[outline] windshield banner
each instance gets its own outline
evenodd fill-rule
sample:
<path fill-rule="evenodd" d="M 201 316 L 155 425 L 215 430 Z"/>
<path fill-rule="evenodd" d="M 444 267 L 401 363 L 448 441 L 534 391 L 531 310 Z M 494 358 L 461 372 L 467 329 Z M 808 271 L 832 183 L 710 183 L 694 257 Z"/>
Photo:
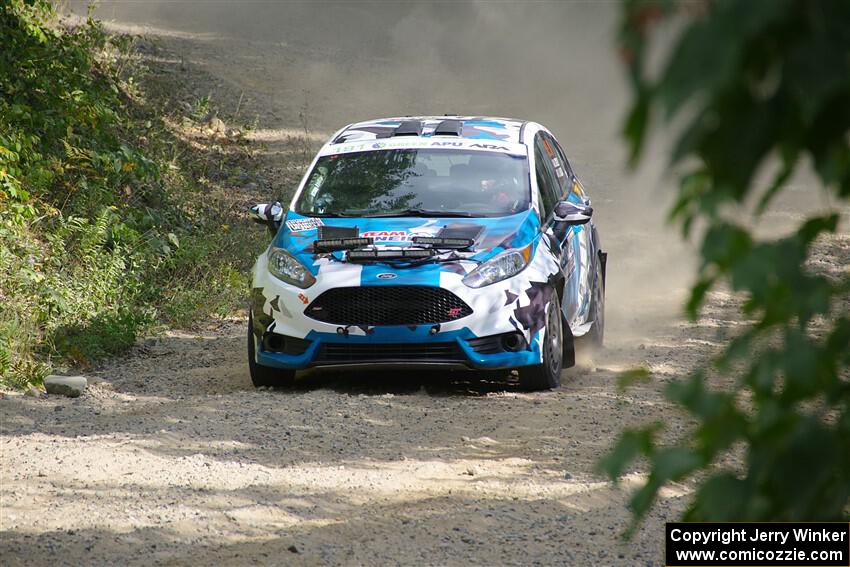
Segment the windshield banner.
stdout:
<path fill-rule="evenodd" d="M 474 139 L 457 139 L 455 140 L 419 138 L 415 139 L 398 139 L 372 140 L 331 145 L 326 146 L 320 153 L 321 156 L 327 156 L 358 152 L 400 149 L 449 149 L 498 152 L 514 155 L 526 155 L 526 149 L 524 145 L 500 140 Z"/>

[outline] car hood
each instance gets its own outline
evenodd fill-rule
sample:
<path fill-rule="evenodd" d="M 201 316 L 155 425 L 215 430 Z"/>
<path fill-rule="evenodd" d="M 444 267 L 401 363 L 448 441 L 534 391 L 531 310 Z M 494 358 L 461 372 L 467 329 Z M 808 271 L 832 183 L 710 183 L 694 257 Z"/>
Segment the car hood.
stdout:
<path fill-rule="evenodd" d="M 394 246 L 411 246 L 413 236 L 435 236 L 443 227 L 481 229 L 474 242 L 472 260 L 484 261 L 506 249 L 523 247 L 534 241 L 539 232 L 540 222 L 535 210 L 530 209 L 524 212 L 502 217 L 461 218 L 433 218 L 411 217 L 379 218 L 360 217 L 356 218 L 330 218 L 308 217 L 289 211 L 273 243 L 274 247 L 284 248 L 315 274 L 319 267 L 314 265 L 316 257 L 312 250 L 319 226 L 358 228 L 360 236 L 373 238 L 376 245 Z"/>

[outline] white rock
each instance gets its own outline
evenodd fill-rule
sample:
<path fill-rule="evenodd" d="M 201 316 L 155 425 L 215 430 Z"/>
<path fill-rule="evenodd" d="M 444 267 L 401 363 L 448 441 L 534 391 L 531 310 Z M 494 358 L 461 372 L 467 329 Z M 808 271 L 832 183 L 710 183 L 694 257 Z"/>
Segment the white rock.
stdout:
<path fill-rule="evenodd" d="M 49 375 L 44 380 L 45 387 L 48 394 L 61 395 L 72 397 L 78 397 L 83 393 L 87 386 L 87 379 L 83 376 L 65 376 Z"/>
<path fill-rule="evenodd" d="M 226 128 L 225 124 L 222 120 L 217 117 L 213 117 L 209 123 L 209 128 L 215 133 L 219 133 L 223 134 L 226 132 Z"/>

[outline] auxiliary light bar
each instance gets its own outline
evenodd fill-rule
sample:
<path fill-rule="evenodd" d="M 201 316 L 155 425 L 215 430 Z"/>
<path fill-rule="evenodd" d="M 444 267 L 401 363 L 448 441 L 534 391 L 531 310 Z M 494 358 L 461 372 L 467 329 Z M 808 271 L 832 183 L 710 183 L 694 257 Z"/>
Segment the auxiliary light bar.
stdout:
<path fill-rule="evenodd" d="M 405 248 L 401 249 L 382 249 L 350 250 L 346 258 L 350 261 L 374 261 L 388 259 L 415 259 L 428 258 L 435 255 L 434 251 L 430 249 L 418 249 Z"/>
<path fill-rule="evenodd" d="M 436 248 L 444 248 L 461 249 L 468 248 L 474 244 L 474 240 L 467 238 L 450 238 L 413 236 L 412 241 L 416 244 L 430 245 Z"/>
<path fill-rule="evenodd" d="M 315 252 L 322 252 L 354 249 L 373 244 L 373 239 L 360 237 L 356 238 L 341 238 L 321 239 L 314 241 L 313 248 Z"/>

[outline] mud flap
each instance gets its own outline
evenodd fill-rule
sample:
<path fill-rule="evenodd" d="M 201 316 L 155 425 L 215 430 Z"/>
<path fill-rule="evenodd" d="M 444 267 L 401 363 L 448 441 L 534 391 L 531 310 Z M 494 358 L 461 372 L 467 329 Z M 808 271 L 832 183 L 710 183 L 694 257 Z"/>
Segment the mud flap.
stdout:
<path fill-rule="evenodd" d="M 607 261 L 608 253 L 600 250 L 598 253 L 600 262 L 601 262 L 603 291 L 605 289 L 607 274 Z"/>
<path fill-rule="evenodd" d="M 575 340 L 569 325 L 566 320 L 562 317 L 562 326 L 564 331 L 562 355 L 562 369 L 569 368 L 575 366 Z"/>

